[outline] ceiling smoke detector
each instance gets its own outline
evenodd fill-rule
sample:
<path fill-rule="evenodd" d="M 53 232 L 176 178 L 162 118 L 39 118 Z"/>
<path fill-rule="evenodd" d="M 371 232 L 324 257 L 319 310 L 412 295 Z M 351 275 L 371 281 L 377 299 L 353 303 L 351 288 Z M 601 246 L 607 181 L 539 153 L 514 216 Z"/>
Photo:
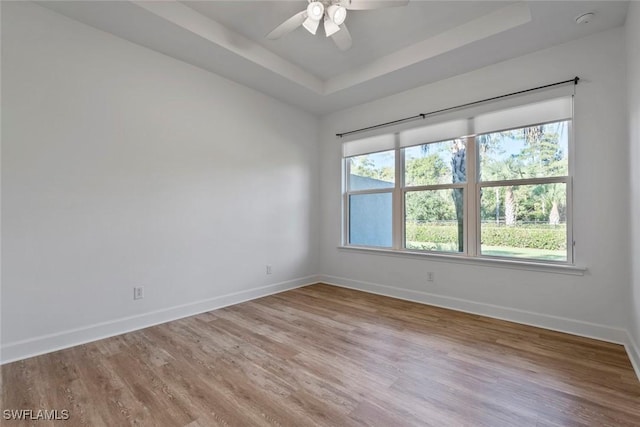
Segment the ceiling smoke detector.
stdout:
<path fill-rule="evenodd" d="M 575 18 L 575 22 L 578 24 L 585 24 L 590 23 L 593 18 L 596 15 L 592 12 L 590 12 L 582 14 Z"/>

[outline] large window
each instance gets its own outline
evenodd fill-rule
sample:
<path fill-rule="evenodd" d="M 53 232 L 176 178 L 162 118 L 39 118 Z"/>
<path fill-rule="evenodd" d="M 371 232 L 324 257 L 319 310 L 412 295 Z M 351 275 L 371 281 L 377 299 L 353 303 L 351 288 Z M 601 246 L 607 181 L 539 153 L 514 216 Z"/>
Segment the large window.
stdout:
<path fill-rule="evenodd" d="M 457 120 L 350 142 L 345 150 L 345 184 L 344 195 L 345 223 L 344 244 L 348 246 L 382 248 L 400 251 L 427 252 L 472 257 L 504 258 L 557 263 L 572 263 L 570 151 L 572 112 L 572 97 L 564 97 L 477 115 L 471 119 Z"/>

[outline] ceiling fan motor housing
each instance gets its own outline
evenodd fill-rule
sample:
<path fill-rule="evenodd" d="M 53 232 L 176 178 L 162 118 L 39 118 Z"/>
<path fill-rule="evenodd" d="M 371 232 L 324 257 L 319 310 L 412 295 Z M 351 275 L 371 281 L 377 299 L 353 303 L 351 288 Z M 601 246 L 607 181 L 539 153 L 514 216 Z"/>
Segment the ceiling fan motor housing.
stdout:
<path fill-rule="evenodd" d="M 340 50 L 348 50 L 352 45 L 352 39 L 345 23 L 344 23 L 347 16 L 347 10 L 365 10 L 376 9 L 395 6 L 403 6 L 409 3 L 409 0 L 307 0 L 308 4 L 306 9 L 299 12 L 292 16 L 269 33 L 266 38 L 273 40 L 277 39 L 301 26 L 314 35 L 316 34 L 321 21 L 324 21 L 324 30 L 326 37 L 331 37 Z"/>
<path fill-rule="evenodd" d="M 341 25 L 345 21 L 347 14 L 346 8 L 342 6 L 340 0 L 329 0 L 315 1 L 309 0 L 309 3 L 307 7 L 307 18 L 316 21 L 320 21 L 324 16 L 337 25 Z"/>

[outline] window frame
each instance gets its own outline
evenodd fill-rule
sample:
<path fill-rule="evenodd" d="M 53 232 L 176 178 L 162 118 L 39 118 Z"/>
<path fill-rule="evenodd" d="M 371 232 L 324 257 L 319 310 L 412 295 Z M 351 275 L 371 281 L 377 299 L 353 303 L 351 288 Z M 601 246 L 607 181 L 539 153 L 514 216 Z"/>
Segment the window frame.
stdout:
<path fill-rule="evenodd" d="M 343 241 L 345 245 L 351 247 L 389 249 L 396 250 L 395 239 L 395 225 L 396 193 L 398 185 L 398 162 L 396 148 L 389 150 L 383 150 L 370 152 L 365 154 L 373 154 L 394 151 L 394 168 L 395 179 L 393 187 L 383 188 L 378 188 L 359 190 L 349 190 L 350 186 L 350 174 L 351 164 L 350 159 L 356 156 L 343 157 L 343 182 L 343 208 L 344 213 L 343 222 Z M 392 196 L 392 216 L 391 220 L 392 226 L 392 246 L 378 246 L 356 245 L 350 243 L 350 204 L 349 200 L 351 195 L 384 194 L 389 192 Z"/>
<path fill-rule="evenodd" d="M 575 138 L 573 126 L 575 119 L 573 115 L 569 118 L 539 123 L 533 123 L 521 126 L 481 133 L 494 133 L 537 126 L 564 121 L 567 123 L 567 175 L 563 176 L 486 181 L 480 181 L 480 157 L 478 153 L 476 137 L 482 134 L 475 134 L 437 141 L 428 141 L 403 147 L 400 143 L 398 133 L 394 133 L 395 143 L 393 148 L 369 152 L 342 158 L 343 184 L 343 232 L 342 241 L 343 247 L 387 252 L 413 254 L 451 258 L 495 261 L 507 263 L 554 265 L 561 267 L 575 267 L 575 244 L 573 226 L 574 218 L 573 199 L 574 143 Z M 502 187 L 506 185 L 521 185 L 552 184 L 564 183 L 566 187 L 566 261 L 547 260 L 532 258 L 483 255 L 481 249 L 481 189 L 486 188 Z M 414 191 L 437 190 L 463 188 L 463 245 L 464 252 L 453 252 L 413 249 L 406 248 L 406 193 Z M 465 155 L 466 183 L 461 183 L 409 186 L 405 186 L 405 150 L 417 146 L 453 140 L 463 138 L 466 151 Z M 349 195 L 374 193 L 392 193 L 392 247 L 357 245 L 350 244 L 349 215 Z M 393 151 L 395 159 L 395 182 L 393 188 L 367 190 L 349 191 L 350 167 L 350 158 L 387 151 Z"/>
<path fill-rule="evenodd" d="M 468 139 L 475 137 L 462 137 L 454 139 L 463 139 L 465 146 L 465 159 L 466 181 L 463 183 L 454 183 L 422 185 L 407 186 L 405 180 L 406 175 L 404 167 L 406 158 L 405 151 L 410 148 L 430 144 L 434 144 L 451 141 L 453 140 L 427 142 L 422 144 L 408 146 L 400 148 L 400 156 L 402 161 L 401 180 L 400 184 L 402 193 L 401 208 L 401 223 L 402 227 L 401 234 L 401 243 L 398 250 L 405 251 L 414 251 L 447 255 L 459 256 L 468 253 L 469 243 L 468 220 L 470 203 L 469 188 L 469 156 L 468 158 L 469 148 Z M 411 249 L 406 247 L 406 194 L 410 192 L 443 190 L 453 190 L 458 188 L 463 190 L 463 245 L 464 251 L 460 252 L 429 250 Z"/>

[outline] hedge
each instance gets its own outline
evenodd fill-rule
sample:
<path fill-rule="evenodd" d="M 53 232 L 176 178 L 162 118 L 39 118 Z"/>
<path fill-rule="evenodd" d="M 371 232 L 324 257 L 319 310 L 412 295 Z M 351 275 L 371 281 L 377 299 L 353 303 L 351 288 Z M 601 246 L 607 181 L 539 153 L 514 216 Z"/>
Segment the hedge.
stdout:
<path fill-rule="evenodd" d="M 500 246 L 523 247 L 535 249 L 556 250 L 566 249 L 566 228 L 562 226 L 548 226 L 543 225 L 522 227 L 518 226 L 498 226 L 491 224 L 483 224 L 482 235 L 482 244 L 490 246 Z M 442 225 L 419 223 L 406 223 L 407 241 L 420 242 L 429 242 L 438 244 L 449 243 L 457 241 L 458 229 L 456 225 L 447 224 Z"/>

